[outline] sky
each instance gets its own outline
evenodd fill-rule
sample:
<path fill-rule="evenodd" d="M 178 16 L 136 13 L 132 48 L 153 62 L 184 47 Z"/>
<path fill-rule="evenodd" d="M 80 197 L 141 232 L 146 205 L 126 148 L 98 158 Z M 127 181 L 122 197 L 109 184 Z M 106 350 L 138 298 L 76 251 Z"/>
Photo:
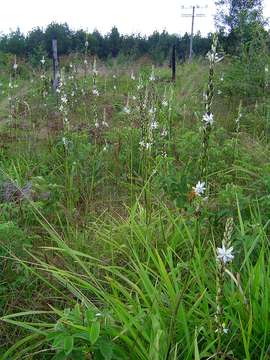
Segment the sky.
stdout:
<path fill-rule="evenodd" d="M 186 32 L 190 32 L 191 24 L 191 19 L 187 17 L 182 17 L 181 14 L 191 14 L 191 5 L 198 5 L 202 7 L 201 9 L 196 9 L 197 13 L 203 13 L 206 17 L 199 17 L 195 19 L 195 32 L 200 30 L 203 35 L 214 30 L 214 23 L 213 16 L 215 12 L 214 0 L 75 0 L 13 0 L 7 1 L 2 0 L 0 15 L 0 32 L 6 33 L 19 27 L 22 32 L 26 33 L 33 28 L 38 26 L 43 27 L 54 21 L 59 22 L 67 22 L 72 29 L 84 29 L 90 31 L 97 29 L 103 33 L 107 33 L 115 25 L 122 34 L 139 33 L 148 35 L 156 30 L 161 31 L 165 29 L 170 33 L 176 33 L 182 35 Z M 264 12 L 266 17 L 270 17 L 270 0 L 265 0 Z M 187 9 L 182 9 L 182 6 L 187 7 Z"/>

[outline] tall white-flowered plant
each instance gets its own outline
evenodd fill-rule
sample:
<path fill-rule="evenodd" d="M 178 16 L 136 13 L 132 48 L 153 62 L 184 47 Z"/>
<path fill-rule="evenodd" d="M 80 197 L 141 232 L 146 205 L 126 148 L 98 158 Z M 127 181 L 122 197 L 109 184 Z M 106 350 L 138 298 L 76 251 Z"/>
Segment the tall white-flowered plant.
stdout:
<path fill-rule="evenodd" d="M 129 104 L 129 96 L 128 94 L 125 106 L 123 108 L 123 112 L 126 114 L 130 114 L 131 112 L 131 110 Z"/>
<path fill-rule="evenodd" d="M 152 65 L 152 69 L 151 73 L 149 77 L 149 81 L 155 81 L 156 80 L 155 73 L 155 69 L 154 65 Z"/>
<path fill-rule="evenodd" d="M 206 189 L 205 182 L 198 181 L 196 185 L 194 186 L 196 187 L 193 187 L 194 194 L 197 196 L 202 196 L 204 193 Z"/>
<path fill-rule="evenodd" d="M 226 324 L 226 317 L 224 311 L 224 304 L 223 306 L 224 296 L 225 276 L 227 269 L 228 264 L 233 261 L 234 257 L 234 249 L 231 245 L 231 241 L 233 230 L 233 218 L 228 218 L 226 224 L 221 247 L 217 247 L 216 251 L 217 269 L 217 284 L 216 305 L 215 320 L 216 324 L 217 342 L 217 354 L 221 353 L 221 342 L 222 336 L 227 334 L 229 330 Z"/>
<path fill-rule="evenodd" d="M 46 59 L 45 61 L 45 56 L 43 55 L 41 60 L 40 61 L 43 66 L 45 65 Z"/>
<path fill-rule="evenodd" d="M 58 95 L 59 103 L 59 110 L 62 116 L 63 122 L 64 133 L 66 138 L 68 137 L 68 133 L 70 129 L 70 124 L 68 116 L 69 109 L 68 102 L 69 102 L 68 99 L 65 80 L 63 74 L 62 74 L 59 80 L 59 85 L 56 91 L 57 91 Z"/>
<path fill-rule="evenodd" d="M 217 51 L 218 38 L 217 34 L 214 34 L 211 49 L 208 53 L 207 56 L 209 63 L 209 73 L 208 80 L 207 89 L 204 95 L 205 105 L 205 113 L 202 118 L 202 122 L 203 124 L 202 128 L 203 134 L 202 144 L 201 161 L 201 177 L 205 179 L 207 178 L 208 157 L 208 153 L 209 143 L 212 126 L 214 123 L 214 117 L 212 111 L 212 105 L 214 94 L 214 67 L 216 63 L 221 61 L 222 57 L 218 56 Z"/>
<path fill-rule="evenodd" d="M 214 121 L 214 117 L 212 113 L 205 113 L 203 116 L 202 120 L 203 124 L 204 127 L 211 126 L 213 125 Z"/>
<path fill-rule="evenodd" d="M 133 71 L 132 71 L 130 76 L 131 80 L 135 81 L 136 79 L 136 78 Z"/>
<path fill-rule="evenodd" d="M 226 246 L 223 242 L 222 247 L 217 247 L 217 259 L 225 265 L 233 260 L 234 257 L 233 252 L 233 247 L 226 247 Z"/>

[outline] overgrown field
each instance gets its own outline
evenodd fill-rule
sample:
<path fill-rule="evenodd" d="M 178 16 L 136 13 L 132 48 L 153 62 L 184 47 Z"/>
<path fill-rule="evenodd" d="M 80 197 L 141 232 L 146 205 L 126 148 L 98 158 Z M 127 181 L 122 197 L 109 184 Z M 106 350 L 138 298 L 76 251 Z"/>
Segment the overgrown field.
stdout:
<path fill-rule="evenodd" d="M 61 60 L 61 80 L 56 94 L 51 89 L 50 59 L 41 59 L 40 67 L 32 69 L 28 64 L 8 58 L 2 59 L 0 94 L 0 256 L 0 360 L 45 359 L 117 359 L 166 360 L 233 359 L 270 360 L 270 257 L 269 234 L 270 194 L 270 123 L 270 94 L 268 84 L 268 59 L 249 68 L 225 57 L 222 62 L 217 52 L 215 40 L 207 58 L 178 66 L 175 84 L 170 81 L 170 68 L 164 67 L 155 68 L 145 59 L 133 65 L 103 64 L 87 56 L 83 58 L 72 56 Z"/>

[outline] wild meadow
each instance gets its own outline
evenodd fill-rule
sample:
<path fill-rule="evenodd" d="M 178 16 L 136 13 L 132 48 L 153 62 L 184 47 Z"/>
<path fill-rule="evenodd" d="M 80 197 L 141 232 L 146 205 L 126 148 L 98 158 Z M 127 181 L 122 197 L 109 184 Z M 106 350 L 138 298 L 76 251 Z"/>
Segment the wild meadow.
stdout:
<path fill-rule="evenodd" d="M 263 360 L 270 359 L 270 255 L 269 232 L 270 194 L 270 125 L 269 56 L 256 53 L 241 62 L 221 52 L 215 35 L 207 56 L 177 66 L 176 81 L 171 81 L 171 70 L 167 65 L 155 66 L 146 58 L 130 63 L 103 62 L 88 53 L 86 41 L 84 55 L 69 55 L 60 59 L 61 70 L 58 88 L 53 92 L 51 85 L 51 58 L 41 57 L 36 67 L 10 56 L 2 57 L 0 73 L 0 256 L 0 360 L 40 359 L 169 360 L 230 359 Z"/>

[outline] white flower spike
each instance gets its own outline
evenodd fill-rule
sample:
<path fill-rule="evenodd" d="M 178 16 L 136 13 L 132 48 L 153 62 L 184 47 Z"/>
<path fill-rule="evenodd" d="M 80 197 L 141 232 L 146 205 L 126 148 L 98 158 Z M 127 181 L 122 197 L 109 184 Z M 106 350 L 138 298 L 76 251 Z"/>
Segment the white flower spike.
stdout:
<path fill-rule="evenodd" d="M 210 125 L 211 126 L 212 126 L 214 122 L 214 118 L 212 113 L 208 114 L 209 113 L 205 113 L 203 116 L 202 121 L 205 125 L 206 126 Z"/>
<path fill-rule="evenodd" d="M 193 187 L 194 192 L 196 196 L 200 196 L 204 194 L 206 188 L 205 186 L 205 182 L 201 182 L 199 180 L 195 187 Z"/>
<path fill-rule="evenodd" d="M 233 252 L 233 247 L 227 248 L 226 248 L 224 244 L 223 244 L 221 248 L 217 248 L 217 259 L 224 263 L 225 264 L 232 261 L 234 257 Z"/>

